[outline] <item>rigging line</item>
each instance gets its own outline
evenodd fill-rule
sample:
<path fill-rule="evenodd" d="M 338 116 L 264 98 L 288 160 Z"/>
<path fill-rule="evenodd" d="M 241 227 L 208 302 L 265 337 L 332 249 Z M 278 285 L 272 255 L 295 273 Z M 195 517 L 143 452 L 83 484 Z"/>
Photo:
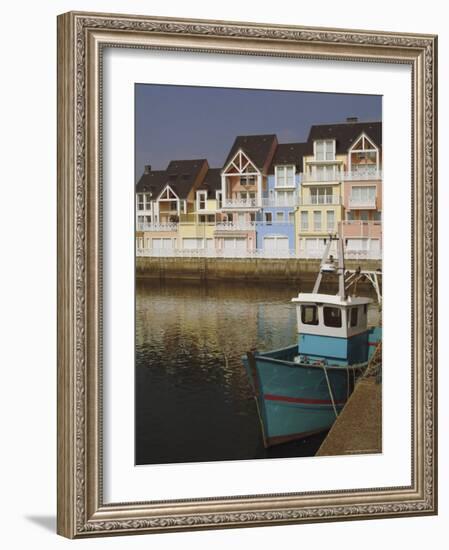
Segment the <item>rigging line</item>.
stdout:
<path fill-rule="evenodd" d="M 332 390 L 328 376 L 327 369 L 326 371 L 326 367 L 324 364 L 322 365 L 326 380 L 330 397 L 336 418 L 338 417 L 338 413 L 336 407 L 334 398 Z"/>

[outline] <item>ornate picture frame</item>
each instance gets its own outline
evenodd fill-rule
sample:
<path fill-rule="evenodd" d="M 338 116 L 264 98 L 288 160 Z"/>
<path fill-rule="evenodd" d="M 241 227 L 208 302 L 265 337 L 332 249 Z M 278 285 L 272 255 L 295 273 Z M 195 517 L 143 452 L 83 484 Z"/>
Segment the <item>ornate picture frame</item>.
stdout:
<path fill-rule="evenodd" d="M 69 538 L 95 536 L 270 525 L 324 521 L 428 515 L 437 514 L 437 380 L 436 376 L 437 316 L 437 237 L 436 233 L 437 199 L 437 36 L 230 22 L 71 12 L 58 16 L 58 533 Z M 103 357 L 102 166 L 102 56 L 105 47 L 229 54 L 400 64 L 410 66 L 412 76 L 412 202 L 411 206 L 412 228 L 412 312 L 411 461 L 412 483 L 408 486 L 311 492 L 154 501 L 149 493 L 147 502 L 104 503 L 103 494 Z"/>

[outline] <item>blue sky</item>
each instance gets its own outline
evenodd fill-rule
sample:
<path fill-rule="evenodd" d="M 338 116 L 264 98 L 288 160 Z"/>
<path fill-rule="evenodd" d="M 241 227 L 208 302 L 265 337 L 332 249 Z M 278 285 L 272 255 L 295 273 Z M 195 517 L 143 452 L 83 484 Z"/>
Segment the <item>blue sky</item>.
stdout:
<path fill-rule="evenodd" d="M 306 141 L 311 124 L 344 122 L 346 118 L 356 116 L 361 121 L 382 120 L 382 96 L 266 90 L 143 84 L 135 85 L 136 141 L 136 179 L 140 178 L 145 164 L 151 164 L 153 169 L 165 169 L 170 160 L 182 159 L 207 158 L 211 167 L 221 167 L 236 136 L 247 134 L 276 134 L 280 143 Z"/>

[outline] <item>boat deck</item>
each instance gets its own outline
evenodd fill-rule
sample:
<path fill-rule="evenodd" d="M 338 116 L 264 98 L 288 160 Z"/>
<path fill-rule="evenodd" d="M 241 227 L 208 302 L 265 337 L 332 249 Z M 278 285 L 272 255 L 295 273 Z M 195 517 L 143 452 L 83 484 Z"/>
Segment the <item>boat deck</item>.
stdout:
<path fill-rule="evenodd" d="M 377 382 L 375 378 L 367 378 L 359 381 L 353 393 L 340 414 L 315 456 L 326 456 L 350 454 L 368 454 L 382 452 L 382 407 L 381 403 L 382 389 L 382 384 Z"/>

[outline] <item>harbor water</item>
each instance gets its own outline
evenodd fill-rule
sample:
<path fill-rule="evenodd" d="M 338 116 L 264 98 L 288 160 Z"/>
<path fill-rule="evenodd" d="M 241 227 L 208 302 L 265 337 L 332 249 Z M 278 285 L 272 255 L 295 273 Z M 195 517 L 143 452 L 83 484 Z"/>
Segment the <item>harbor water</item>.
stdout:
<path fill-rule="evenodd" d="M 250 349 L 266 350 L 288 346 L 296 341 L 296 310 L 290 300 L 299 290 L 296 285 L 265 285 L 252 283 L 165 281 L 148 279 L 136 281 L 135 432 L 135 464 L 154 464 L 306 456 L 315 455 L 326 433 L 268 449 L 264 449 L 256 405 L 240 358 Z M 307 292 L 311 288 L 300 288 Z"/>

